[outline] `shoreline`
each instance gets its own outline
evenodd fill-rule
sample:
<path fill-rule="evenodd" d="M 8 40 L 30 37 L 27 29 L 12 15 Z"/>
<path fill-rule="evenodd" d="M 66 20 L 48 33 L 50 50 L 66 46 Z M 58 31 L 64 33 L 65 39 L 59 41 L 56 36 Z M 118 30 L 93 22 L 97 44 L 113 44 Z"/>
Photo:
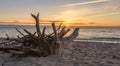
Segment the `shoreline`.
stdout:
<path fill-rule="evenodd" d="M 100 41 L 88 40 L 84 40 L 76 39 L 71 42 L 78 42 L 91 43 L 101 43 L 112 44 L 110 43 L 115 44 L 120 44 L 120 42 L 115 42 L 107 41 L 109 42 L 104 41 Z M 0 44 L 2 40 L 3 41 L 7 39 L 5 37 L 4 37 L 0 37 Z M 14 39 L 13 37 L 12 39 Z M 7 40 L 7 41 L 8 41 L 9 40 Z"/>
<path fill-rule="evenodd" d="M 99 41 L 87 40 L 75 40 L 72 42 L 78 42 L 91 43 L 101 43 L 112 44 L 110 43 L 115 44 L 120 44 L 120 42 L 113 42 L 107 41 L 109 42 L 103 41 Z"/>

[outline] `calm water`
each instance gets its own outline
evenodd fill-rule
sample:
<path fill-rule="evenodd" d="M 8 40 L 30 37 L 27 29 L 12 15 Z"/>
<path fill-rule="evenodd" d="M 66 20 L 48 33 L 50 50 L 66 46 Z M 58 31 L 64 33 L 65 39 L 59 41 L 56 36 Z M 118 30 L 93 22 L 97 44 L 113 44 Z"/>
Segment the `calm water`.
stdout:
<path fill-rule="evenodd" d="M 74 40 L 77 41 L 86 41 L 101 42 L 108 42 L 112 43 L 110 42 L 115 43 L 120 43 L 120 27 L 80 27 L 79 34 L 79 36 Z M 21 30 L 24 28 L 29 30 L 31 32 L 35 32 L 35 27 L 33 26 L 10 26 L 0 25 L 0 37 L 6 37 L 5 34 L 7 34 L 12 37 L 14 37 L 20 34 L 14 29 L 16 28 L 20 29 L 23 33 L 25 31 Z M 46 33 L 51 33 L 52 31 L 51 27 L 47 27 Z M 71 27 L 71 32 L 70 33 L 73 31 L 74 27 Z M 43 28 L 42 26 L 41 29 Z"/>

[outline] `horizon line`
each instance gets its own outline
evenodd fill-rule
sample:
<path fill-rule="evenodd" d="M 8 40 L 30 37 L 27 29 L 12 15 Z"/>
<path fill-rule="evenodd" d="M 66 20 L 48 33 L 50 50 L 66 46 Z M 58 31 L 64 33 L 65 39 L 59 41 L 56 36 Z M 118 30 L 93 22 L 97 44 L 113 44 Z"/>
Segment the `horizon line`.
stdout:
<path fill-rule="evenodd" d="M 34 26 L 36 25 L 25 24 L 27 25 L 23 24 L 24 25 L 20 24 L 21 25 L 16 24 L 0 24 L 0 26 Z M 97 26 L 91 26 L 79 25 L 79 27 L 120 27 L 120 26 L 101 26 L 99 25 L 100 26 L 95 25 Z M 78 27 L 78 25 L 76 26 L 74 25 L 70 25 L 70 27 Z M 52 26 L 50 25 L 39 25 L 43 27 L 44 26 Z M 55 26 L 60 26 L 58 25 L 57 25 Z"/>

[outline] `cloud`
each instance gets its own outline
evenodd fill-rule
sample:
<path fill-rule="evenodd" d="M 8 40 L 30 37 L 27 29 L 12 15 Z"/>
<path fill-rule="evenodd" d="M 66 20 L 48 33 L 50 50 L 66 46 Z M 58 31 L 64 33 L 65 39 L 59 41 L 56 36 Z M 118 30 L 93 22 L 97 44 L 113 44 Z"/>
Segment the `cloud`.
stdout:
<path fill-rule="evenodd" d="M 94 22 L 90 22 L 87 24 L 97 24 Z"/>
<path fill-rule="evenodd" d="M 108 15 L 116 14 L 120 14 L 120 11 L 115 12 L 105 13 L 94 15 L 96 14 L 88 16 L 84 16 L 83 18 L 96 17 Z M 71 18 L 74 19 L 78 19 L 82 17 L 73 17 L 75 18 Z"/>
<path fill-rule="evenodd" d="M 102 6 L 103 9 L 107 9 L 108 11 L 108 9 L 115 10 L 120 10 L 120 3 L 119 5 L 120 1 L 120 0 L 113 0 L 109 1 L 108 3 L 105 3 L 107 4 Z"/>
<path fill-rule="evenodd" d="M 120 12 L 120 11 L 118 12 L 114 12 L 101 14 L 90 16 L 87 17 L 92 17 L 103 16 L 113 14 L 119 14 Z"/>
<path fill-rule="evenodd" d="M 29 22 L 31 23 L 21 22 L 0 22 L 0 24 L 17 24 L 15 25 L 19 24 L 17 25 L 22 24 L 35 24 L 33 23 Z"/>
<path fill-rule="evenodd" d="M 119 5 L 120 1 L 120 0 L 112 0 L 103 5 L 102 6 L 93 8 L 93 9 L 91 10 L 95 12 L 91 13 L 92 15 L 89 16 L 92 17 L 102 16 L 116 14 L 120 14 L 120 3 Z"/>
<path fill-rule="evenodd" d="M 81 8 L 77 11 L 81 12 L 81 10 L 83 10 L 83 15 L 79 14 L 78 15 L 78 16 L 72 18 L 75 19 L 83 18 L 86 17 L 84 18 L 88 17 L 92 17 L 103 16 L 115 14 L 119 14 L 120 12 L 120 3 L 119 5 L 120 1 L 120 0 L 112 0 L 108 2 L 103 4 L 103 5 L 98 6 L 94 7 L 91 7 L 87 8 L 89 7 L 84 7 L 84 9 L 82 9 Z M 87 13 L 87 11 L 88 11 L 88 12 Z"/>
<path fill-rule="evenodd" d="M 109 0 L 95 0 L 93 1 L 83 2 L 70 4 L 63 5 L 60 7 L 64 7 L 75 6 L 81 5 L 90 4 L 97 3 L 111 1 Z"/>

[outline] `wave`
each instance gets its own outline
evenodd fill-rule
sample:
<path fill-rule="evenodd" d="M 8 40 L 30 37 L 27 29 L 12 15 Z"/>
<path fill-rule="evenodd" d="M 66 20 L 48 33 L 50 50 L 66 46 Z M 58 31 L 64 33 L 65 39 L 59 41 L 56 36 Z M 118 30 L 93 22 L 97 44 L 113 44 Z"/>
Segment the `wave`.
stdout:
<path fill-rule="evenodd" d="M 99 42 L 112 43 L 120 43 L 120 38 L 112 37 L 101 37 L 99 38 L 93 37 L 91 38 L 78 38 L 74 40 L 77 41 L 86 41 L 95 42 Z"/>

